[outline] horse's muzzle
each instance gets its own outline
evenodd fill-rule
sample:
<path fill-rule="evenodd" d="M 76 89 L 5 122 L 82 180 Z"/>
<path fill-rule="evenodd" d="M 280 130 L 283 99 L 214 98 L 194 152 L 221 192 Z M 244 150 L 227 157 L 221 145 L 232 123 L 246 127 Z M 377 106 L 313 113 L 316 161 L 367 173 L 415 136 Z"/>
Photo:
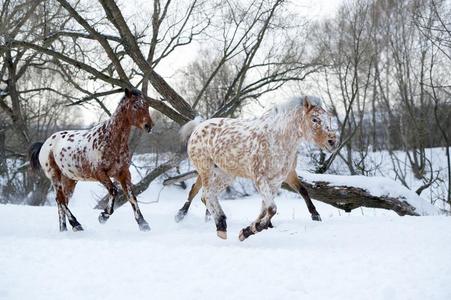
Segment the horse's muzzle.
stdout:
<path fill-rule="evenodd" d="M 328 139 L 327 144 L 328 142 L 328 145 L 332 148 L 334 148 L 336 143 L 335 139 Z"/>

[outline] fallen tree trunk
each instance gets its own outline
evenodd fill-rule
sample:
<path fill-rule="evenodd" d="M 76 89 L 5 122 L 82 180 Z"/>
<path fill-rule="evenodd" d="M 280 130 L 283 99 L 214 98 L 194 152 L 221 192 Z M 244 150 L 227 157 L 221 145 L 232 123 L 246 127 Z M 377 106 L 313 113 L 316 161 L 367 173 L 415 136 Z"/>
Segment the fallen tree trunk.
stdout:
<path fill-rule="evenodd" d="M 151 182 L 164 173 L 177 166 L 178 166 L 183 158 L 183 156 L 177 154 L 166 162 L 160 165 L 153 170 L 149 173 L 139 182 L 132 187 L 134 194 L 138 195 L 145 191 L 149 186 Z M 114 207 L 115 209 L 121 206 L 128 201 L 125 196 L 122 189 L 118 188 L 119 192 L 117 198 L 116 198 Z M 103 209 L 107 206 L 109 197 L 107 193 L 97 204 L 95 207 L 97 209 Z"/>
<path fill-rule="evenodd" d="M 326 203 L 343 210 L 346 212 L 350 212 L 359 207 L 378 208 L 396 211 L 398 215 L 402 216 L 406 215 L 419 216 L 420 214 L 416 212 L 416 208 L 403 199 L 385 196 L 374 196 L 364 189 L 357 187 L 341 185 L 331 185 L 331 183 L 323 181 L 308 182 L 299 177 L 299 178 L 308 191 L 310 196 L 312 199 Z M 292 192 L 296 192 L 287 184 L 283 182 L 282 188 Z"/>
<path fill-rule="evenodd" d="M 419 197 L 415 193 L 400 185 L 396 182 L 387 178 L 375 177 L 330 175 L 303 173 L 299 178 L 308 191 L 312 199 L 323 202 L 348 212 L 360 207 L 377 208 L 391 210 L 402 216 L 407 215 L 416 216 L 425 215 L 433 213 L 439 213 L 437 209 L 427 202 Z M 168 185 L 177 183 L 194 177 L 198 174 L 195 170 L 165 180 L 162 185 Z M 383 186 L 391 186 L 393 190 L 400 190 L 398 194 L 393 195 L 393 193 L 379 194 L 366 188 L 378 184 L 382 186 L 381 190 L 384 190 Z M 282 188 L 292 192 L 296 192 L 289 187 L 287 183 L 283 183 Z M 355 179 L 358 179 L 361 185 L 357 184 Z M 411 204 L 416 202 L 416 205 Z"/>

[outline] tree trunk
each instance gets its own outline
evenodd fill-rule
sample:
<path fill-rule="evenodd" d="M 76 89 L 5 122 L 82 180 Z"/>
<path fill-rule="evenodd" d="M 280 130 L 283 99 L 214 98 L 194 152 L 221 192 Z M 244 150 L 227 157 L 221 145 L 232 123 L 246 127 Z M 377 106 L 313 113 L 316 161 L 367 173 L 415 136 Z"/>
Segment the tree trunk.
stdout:
<path fill-rule="evenodd" d="M 299 178 L 310 194 L 311 198 L 326 203 L 343 210 L 346 212 L 350 212 L 354 209 L 359 207 L 380 208 L 394 211 L 401 216 L 407 215 L 416 216 L 420 216 L 420 213 L 416 211 L 416 208 L 403 199 L 386 196 L 375 196 L 371 194 L 366 190 L 358 187 L 342 185 L 334 185 L 329 182 L 323 181 L 317 181 L 311 182 L 304 180 L 301 176 Z M 281 188 L 294 192 L 288 185 L 284 183 Z"/>
<path fill-rule="evenodd" d="M 0 174 L 5 174 L 7 171 L 6 157 L 5 144 L 5 134 L 4 130 L 0 130 Z"/>

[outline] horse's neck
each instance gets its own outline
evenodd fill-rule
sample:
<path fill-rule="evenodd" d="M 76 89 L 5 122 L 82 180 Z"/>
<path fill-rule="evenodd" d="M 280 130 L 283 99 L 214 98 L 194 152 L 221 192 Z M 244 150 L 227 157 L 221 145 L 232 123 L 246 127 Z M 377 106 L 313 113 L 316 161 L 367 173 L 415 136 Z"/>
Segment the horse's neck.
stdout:
<path fill-rule="evenodd" d="M 276 114 L 267 118 L 265 123 L 268 125 L 268 131 L 272 134 L 274 138 L 274 142 L 278 144 L 282 148 L 287 148 L 288 151 L 294 149 L 296 149 L 302 138 L 302 133 L 300 127 L 303 115 L 302 116 L 302 111 L 296 110 L 292 110 L 294 111 L 277 113 Z"/>
<path fill-rule="evenodd" d="M 128 147 L 128 141 L 131 130 L 131 125 L 125 116 L 123 110 L 117 110 L 107 122 L 107 127 L 109 131 L 110 135 L 110 141 L 111 145 L 116 147 L 123 148 Z"/>

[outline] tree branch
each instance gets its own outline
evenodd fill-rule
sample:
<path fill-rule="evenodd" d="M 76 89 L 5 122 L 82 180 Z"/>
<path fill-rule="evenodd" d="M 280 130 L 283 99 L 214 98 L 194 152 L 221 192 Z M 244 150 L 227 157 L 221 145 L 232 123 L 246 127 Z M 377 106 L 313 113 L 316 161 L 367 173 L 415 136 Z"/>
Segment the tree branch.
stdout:
<path fill-rule="evenodd" d="M 149 63 L 147 62 L 138 45 L 136 39 L 131 32 L 119 8 L 116 4 L 114 0 L 99 0 L 105 11 L 108 19 L 116 28 L 123 39 L 125 51 L 128 53 L 144 74 L 144 77 L 148 78 L 157 92 L 161 94 L 177 111 L 190 119 L 194 118 L 195 114 L 190 105 L 165 81 L 159 74 L 155 72 Z"/>

